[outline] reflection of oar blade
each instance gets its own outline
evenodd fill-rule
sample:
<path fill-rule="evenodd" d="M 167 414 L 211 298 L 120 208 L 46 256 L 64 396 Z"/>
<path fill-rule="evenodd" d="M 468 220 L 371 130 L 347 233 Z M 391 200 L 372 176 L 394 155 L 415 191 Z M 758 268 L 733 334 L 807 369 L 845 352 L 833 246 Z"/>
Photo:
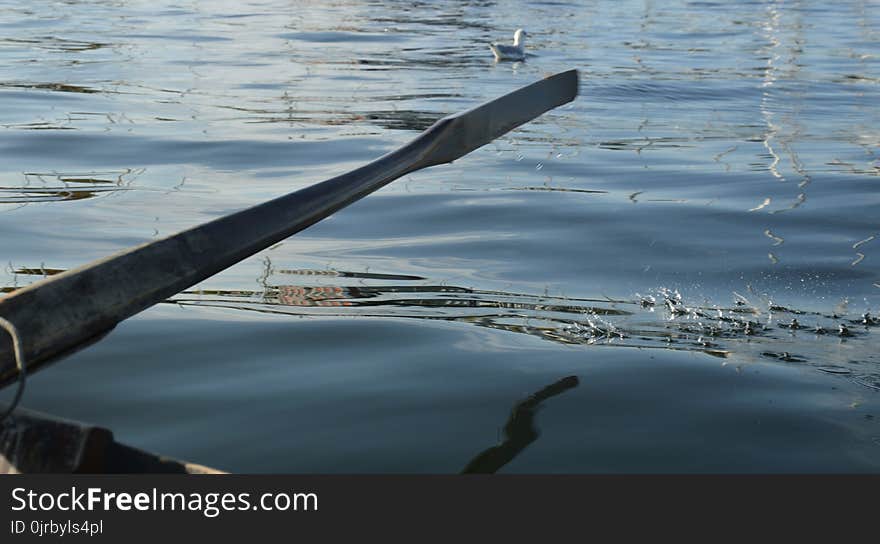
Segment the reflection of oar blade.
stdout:
<path fill-rule="evenodd" d="M 534 425 L 534 418 L 536 411 L 545 400 L 562 393 L 579 385 L 579 380 L 577 376 L 568 376 L 544 388 L 527 398 L 517 403 L 504 427 L 505 438 L 503 442 L 482 452 L 469 462 L 462 472 L 466 474 L 482 473 L 487 474 L 495 473 L 510 462 L 529 445 L 537 439 L 539 434 Z"/>
<path fill-rule="evenodd" d="M 453 161 L 547 111 L 574 99 L 578 90 L 577 72 L 572 70 L 549 77 L 470 110 L 443 118 L 409 144 L 351 172 L 168 237 L 135 247 L 115 255 L 57 275 L 17 291 L 0 301 L 0 315 L 15 324 L 22 336 L 21 343 L 28 368 L 33 369 L 103 335 L 121 321 L 189 287 L 315 223 L 405 174 L 426 167 Z M 9 384 L 17 375 L 10 337 L 0 332 L 0 386 Z"/>

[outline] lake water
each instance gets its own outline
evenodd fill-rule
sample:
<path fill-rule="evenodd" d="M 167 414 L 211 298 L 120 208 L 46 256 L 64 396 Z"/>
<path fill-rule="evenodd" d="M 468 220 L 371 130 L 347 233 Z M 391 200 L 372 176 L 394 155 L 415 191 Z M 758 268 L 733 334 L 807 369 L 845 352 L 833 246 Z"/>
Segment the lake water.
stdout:
<path fill-rule="evenodd" d="M 880 259 L 880 6 L 871 0 L 723 2 L 410 1 L 4 2 L 0 3 L 0 282 L 5 291 L 345 172 L 405 143 L 438 119 L 565 69 L 581 70 L 580 98 L 449 165 L 413 173 L 307 230 L 125 322 L 103 341 L 31 377 L 23 406 L 102 425 L 133 446 L 235 472 L 456 472 L 504 438 L 503 428 L 517 404 L 526 431 L 531 412 L 539 436 L 498 470 L 506 472 L 855 472 L 880 470 Z M 494 63 L 486 42 L 510 40 L 517 27 L 528 30 L 527 61 Z M 540 410 L 526 400 L 538 392 Z"/>

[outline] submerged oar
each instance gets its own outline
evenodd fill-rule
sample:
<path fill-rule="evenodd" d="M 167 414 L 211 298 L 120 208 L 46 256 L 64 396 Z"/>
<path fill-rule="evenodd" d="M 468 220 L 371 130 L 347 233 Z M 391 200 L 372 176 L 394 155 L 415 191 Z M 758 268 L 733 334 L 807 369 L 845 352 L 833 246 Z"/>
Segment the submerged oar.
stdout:
<path fill-rule="evenodd" d="M 111 330 L 117 323 L 150 307 L 317 222 L 405 174 L 427 167 L 451 162 L 549 110 L 573 100 L 578 92 L 578 71 L 570 70 L 544 79 L 469 110 L 443 118 L 410 143 L 356 170 L 171 236 L 135 247 L 76 269 L 70 270 L 25 287 L 0 300 L 0 317 L 13 324 L 18 333 L 21 359 L 31 371 L 98 339 Z M 11 336 L 0 331 L 0 387 L 9 384 L 19 374 Z"/>

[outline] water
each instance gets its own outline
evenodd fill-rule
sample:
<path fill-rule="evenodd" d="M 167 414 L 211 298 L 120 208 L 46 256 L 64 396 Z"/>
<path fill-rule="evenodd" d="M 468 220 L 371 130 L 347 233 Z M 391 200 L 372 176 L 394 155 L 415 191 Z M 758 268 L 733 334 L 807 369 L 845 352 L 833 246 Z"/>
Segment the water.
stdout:
<path fill-rule="evenodd" d="M 24 406 L 110 427 L 121 442 L 236 472 L 457 472 L 483 451 L 504 441 L 503 427 L 515 406 L 569 375 L 579 383 L 545 398 L 534 415 L 535 441 L 509 441 L 515 456 L 498 470 L 510 472 L 847 472 L 880 470 L 880 321 L 880 161 L 880 5 L 871 1 L 813 2 L 362 2 L 342 0 L 331 3 L 243 2 L 0 2 L 0 25 L 0 284 L 7 292 L 40 278 L 336 175 L 402 145 L 437 119 L 566 68 L 581 70 L 581 97 L 456 162 L 406 176 L 356 205 L 122 324 L 104 341 L 32 377 Z M 485 42 L 510 40 L 517 27 L 528 29 L 527 62 L 495 64 Z"/>

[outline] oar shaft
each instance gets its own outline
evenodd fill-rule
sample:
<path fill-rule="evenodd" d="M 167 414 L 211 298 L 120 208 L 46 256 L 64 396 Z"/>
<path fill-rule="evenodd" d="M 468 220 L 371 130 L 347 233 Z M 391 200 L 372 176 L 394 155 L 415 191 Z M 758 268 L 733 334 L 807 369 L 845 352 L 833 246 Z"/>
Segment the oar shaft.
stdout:
<path fill-rule="evenodd" d="M 2 315 L 12 316 L 19 331 L 28 331 L 21 338 L 25 359 L 30 370 L 91 338 L 109 331 L 119 322 L 165 299 L 302 230 L 403 175 L 419 167 L 419 159 L 425 148 L 423 137 L 405 147 L 356 170 L 182 232 L 129 249 L 91 264 L 56 275 L 20 290 L 2 301 Z M 15 367 L 0 372 L 0 385 L 15 379 Z"/>
<path fill-rule="evenodd" d="M 19 290 L 0 300 L 0 315 L 13 323 L 22 336 L 19 340 L 28 370 L 33 370 L 102 336 L 119 322 L 163 300 L 304 229 L 405 174 L 422 168 L 455 160 L 506 132 L 561 104 L 571 101 L 577 95 L 577 72 L 567 71 L 545 79 L 467 111 L 441 119 L 411 143 L 351 172 L 162 239 L 144 244 L 87 265 L 58 274 Z M 0 332 L 0 387 L 12 382 L 18 374 L 11 339 Z"/>

